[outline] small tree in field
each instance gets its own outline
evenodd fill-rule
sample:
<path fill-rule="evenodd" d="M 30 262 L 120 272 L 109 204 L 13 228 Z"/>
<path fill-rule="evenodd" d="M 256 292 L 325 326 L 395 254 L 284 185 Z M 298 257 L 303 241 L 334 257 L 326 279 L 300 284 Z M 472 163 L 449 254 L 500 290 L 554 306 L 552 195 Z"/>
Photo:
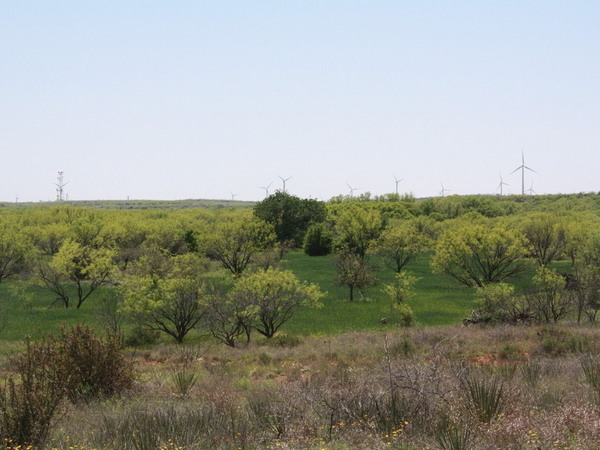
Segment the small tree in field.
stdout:
<path fill-rule="evenodd" d="M 400 273 L 405 266 L 416 259 L 419 255 L 423 253 L 429 244 L 429 239 L 417 229 L 416 225 L 408 222 L 404 222 L 399 224 L 393 225 L 383 231 L 380 236 L 375 245 L 376 251 L 392 263 L 396 272 Z"/>
<path fill-rule="evenodd" d="M 448 230 L 440 236 L 435 247 L 435 252 L 431 265 L 434 272 L 447 274 L 468 287 L 482 287 L 487 284 L 503 281 L 524 271 L 528 265 L 525 258 L 528 253 L 528 246 L 524 235 L 503 225 L 476 224 L 463 225 L 459 227 Z"/>
<path fill-rule="evenodd" d="M 393 283 L 384 286 L 384 291 L 389 295 L 393 302 L 393 307 L 399 315 L 401 326 L 411 326 L 414 321 L 414 314 L 411 307 L 405 303 L 413 294 L 413 290 L 415 283 L 420 279 L 409 273 L 403 272 L 396 273 L 396 275 Z"/>
<path fill-rule="evenodd" d="M 478 289 L 477 293 L 481 307 L 477 312 L 477 317 L 481 319 L 502 322 L 508 322 L 515 323 L 530 319 L 531 315 L 528 303 L 523 297 L 516 294 L 514 286 L 507 283 L 501 282 L 489 284 Z"/>
<path fill-rule="evenodd" d="M 97 288 L 106 283 L 115 268 L 115 252 L 109 248 L 88 246 L 84 245 L 72 240 L 67 240 L 58 251 L 49 261 L 40 260 L 38 266 L 38 279 L 42 286 L 57 296 L 57 300 L 63 303 L 67 309 L 71 306 L 69 287 L 74 284 L 76 291 L 76 306 L 79 310 L 82 305 Z"/>
<path fill-rule="evenodd" d="M 188 332 L 194 328 L 201 320 L 205 311 L 202 301 L 205 296 L 204 284 L 202 278 L 204 263 L 197 255 L 189 253 L 184 255 L 170 256 L 159 250 L 155 249 L 131 265 L 129 272 L 123 279 L 122 290 L 125 298 L 123 310 L 130 313 L 139 324 L 151 329 L 166 333 L 181 343 Z"/>
<path fill-rule="evenodd" d="M 311 284 L 299 281 L 291 271 L 270 268 L 265 271 L 260 271 L 239 279 L 231 294 L 233 300 L 244 306 L 251 320 L 252 328 L 270 339 L 279 330 L 282 325 L 288 321 L 299 308 L 304 306 L 315 307 L 321 306 L 319 299 L 324 295 L 315 284 Z"/>
<path fill-rule="evenodd" d="M 376 283 L 376 278 L 371 267 L 369 265 L 367 260 L 351 252 L 341 251 L 338 255 L 336 262 L 337 280 L 340 285 L 349 287 L 349 300 L 353 302 L 355 290 L 359 291 Z"/>
<path fill-rule="evenodd" d="M 220 224 L 218 228 L 212 236 L 208 238 L 207 247 L 207 252 L 208 256 L 217 260 L 235 276 L 240 276 L 258 253 L 268 250 L 274 245 L 275 237 L 272 226 L 264 221 L 257 219 L 241 219 Z"/>
<path fill-rule="evenodd" d="M 536 289 L 528 298 L 532 311 L 538 320 L 548 323 L 552 322 L 555 323 L 570 312 L 572 305 L 572 298 L 566 293 L 565 286 L 565 279 L 558 273 L 541 265 L 533 278 L 534 285 Z"/>
<path fill-rule="evenodd" d="M 249 342 L 253 319 L 256 312 L 256 308 L 250 307 L 250 305 L 231 295 L 231 285 L 224 279 L 218 279 L 209 284 L 209 293 L 205 300 L 205 314 L 203 322 L 205 327 L 215 339 L 231 347 L 236 347 L 240 338 L 245 337 L 247 343 Z"/>

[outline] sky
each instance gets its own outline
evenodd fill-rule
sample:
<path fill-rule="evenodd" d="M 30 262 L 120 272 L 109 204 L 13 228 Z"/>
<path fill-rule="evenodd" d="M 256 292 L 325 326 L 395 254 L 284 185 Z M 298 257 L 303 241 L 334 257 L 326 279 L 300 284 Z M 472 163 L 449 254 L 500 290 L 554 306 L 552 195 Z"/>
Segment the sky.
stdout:
<path fill-rule="evenodd" d="M 0 202 L 55 200 L 58 171 L 63 172 L 65 197 L 71 200 L 174 199 L 230 199 L 256 201 L 284 186 L 290 194 L 326 200 L 336 195 L 383 194 L 398 191 L 420 198 L 445 194 L 497 194 L 502 176 L 504 194 L 521 192 L 521 172 L 512 173 L 525 160 L 525 189 L 541 193 L 600 192 L 600 1 L 496 1 L 262 0 L 153 1 L 21 0 L 0 2 Z"/>

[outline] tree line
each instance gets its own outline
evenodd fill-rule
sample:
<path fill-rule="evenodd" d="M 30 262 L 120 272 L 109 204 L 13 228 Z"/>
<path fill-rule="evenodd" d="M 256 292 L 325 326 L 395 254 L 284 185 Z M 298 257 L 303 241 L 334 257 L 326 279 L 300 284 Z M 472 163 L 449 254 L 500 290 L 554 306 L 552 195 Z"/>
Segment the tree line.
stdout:
<path fill-rule="evenodd" d="M 418 279 L 407 270 L 419 255 L 431 255 L 431 271 L 445 274 L 465 286 L 478 290 L 480 307 L 469 321 L 506 321 L 537 320 L 551 323 L 573 314 L 576 319 L 595 321 L 600 307 L 600 231 L 597 211 L 554 210 L 544 203 L 545 211 L 527 211 L 516 201 L 456 197 L 447 199 L 354 202 L 344 201 L 327 203 L 277 192 L 247 210 L 104 211 L 63 206 L 0 211 L 0 283 L 11 278 L 15 295 L 28 296 L 25 286 L 34 284 L 47 291 L 51 302 L 70 308 L 80 308 L 103 285 L 112 285 L 122 298 L 120 308 L 144 327 L 166 333 L 180 343 L 191 329 L 202 326 L 219 341 L 231 346 L 249 340 L 253 331 L 270 338 L 303 306 L 318 307 L 324 295 L 314 283 L 302 282 L 278 264 L 289 249 L 302 248 L 310 257 L 334 253 L 337 282 L 348 289 L 348 300 L 353 301 L 377 281 L 373 259 L 384 260 L 396 274 L 394 281 L 383 288 L 394 304 L 403 324 L 411 325 L 414 315 L 406 303 Z M 518 289 L 514 281 L 533 271 L 528 288 Z M 569 263 L 561 274 L 553 266 L 559 260 Z"/>

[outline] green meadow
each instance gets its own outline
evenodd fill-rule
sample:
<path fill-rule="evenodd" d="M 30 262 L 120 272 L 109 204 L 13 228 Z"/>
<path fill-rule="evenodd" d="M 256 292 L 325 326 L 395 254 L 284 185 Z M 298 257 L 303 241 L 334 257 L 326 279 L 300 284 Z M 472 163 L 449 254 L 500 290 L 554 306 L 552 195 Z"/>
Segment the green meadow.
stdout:
<path fill-rule="evenodd" d="M 378 259 L 373 262 L 377 268 L 377 283 L 360 293 L 352 303 L 348 298 L 348 288 L 337 284 L 333 256 L 310 257 L 299 251 L 286 254 L 281 265 L 291 270 L 301 279 L 318 284 L 326 294 L 321 301 L 323 308 L 302 308 L 281 330 L 287 334 L 304 335 L 334 335 L 346 332 L 371 330 L 381 328 L 380 319 L 386 318 L 388 328 L 399 325 L 391 306 L 391 300 L 383 291 L 383 285 L 392 281 L 395 272 Z M 26 287 L 30 298 L 25 300 L 16 294 L 10 280 L 0 283 L 1 311 L 4 328 L 0 335 L 0 341 L 22 340 L 27 335 L 35 339 L 57 331 L 63 326 L 78 323 L 85 323 L 97 328 L 102 328 L 101 312 L 106 299 L 117 295 L 115 288 L 106 286 L 93 294 L 79 309 L 65 308 L 59 303 L 53 304 L 53 298 L 48 292 L 33 286 Z M 432 274 L 429 265 L 429 256 L 423 256 L 406 269 L 419 278 L 414 290 L 414 296 L 407 302 L 415 312 L 417 325 L 422 326 L 452 324 L 460 323 L 475 306 L 474 290 L 463 287 L 447 276 Z M 199 329 L 190 339 L 198 340 L 203 332 Z"/>

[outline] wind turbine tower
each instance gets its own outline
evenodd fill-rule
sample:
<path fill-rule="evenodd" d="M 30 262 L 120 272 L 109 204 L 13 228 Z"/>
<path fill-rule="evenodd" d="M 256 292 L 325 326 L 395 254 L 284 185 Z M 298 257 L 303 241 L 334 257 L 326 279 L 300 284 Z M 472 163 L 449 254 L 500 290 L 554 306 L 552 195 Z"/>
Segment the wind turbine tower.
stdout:
<path fill-rule="evenodd" d="M 500 192 L 500 196 L 504 195 L 503 194 L 503 186 L 508 186 L 509 184 L 504 182 L 502 176 L 500 172 L 500 180 L 499 184 L 497 188 L 497 191 L 499 188 Z"/>
<path fill-rule="evenodd" d="M 279 176 L 279 177 L 282 181 L 283 188 L 282 192 L 285 193 L 286 193 L 286 182 L 294 176 L 291 176 L 287 178 L 284 179 L 283 177 Z"/>
<path fill-rule="evenodd" d="M 260 187 L 261 190 L 262 188 L 265 192 L 265 198 L 269 196 L 269 189 L 273 182 L 271 182 L 266 186 Z"/>
<path fill-rule="evenodd" d="M 350 184 L 346 183 L 350 190 L 349 195 L 350 198 L 353 198 L 353 192 L 359 188 L 353 188 Z"/>
<path fill-rule="evenodd" d="M 445 188 L 443 184 L 441 184 L 441 191 L 439 192 L 440 196 L 444 197 L 448 191 L 449 193 L 450 191 L 450 190 Z"/>
<path fill-rule="evenodd" d="M 57 183 L 53 183 L 57 186 L 56 193 L 57 191 L 57 201 L 63 201 L 64 199 L 64 188 L 68 182 L 64 182 L 63 171 L 58 171 Z"/>
<path fill-rule="evenodd" d="M 403 182 L 403 179 L 399 179 L 394 176 L 395 184 L 395 194 L 397 195 L 399 194 L 398 189 L 398 185 L 402 180 Z"/>
<path fill-rule="evenodd" d="M 524 162 L 524 154 L 522 151 L 522 162 L 521 166 L 517 167 L 511 174 L 515 173 L 519 170 L 521 170 L 522 180 L 522 195 L 525 195 L 525 187 L 524 189 L 525 183 L 525 179 L 524 174 L 526 169 L 532 172 L 537 173 L 536 171 L 526 166 Z"/>

